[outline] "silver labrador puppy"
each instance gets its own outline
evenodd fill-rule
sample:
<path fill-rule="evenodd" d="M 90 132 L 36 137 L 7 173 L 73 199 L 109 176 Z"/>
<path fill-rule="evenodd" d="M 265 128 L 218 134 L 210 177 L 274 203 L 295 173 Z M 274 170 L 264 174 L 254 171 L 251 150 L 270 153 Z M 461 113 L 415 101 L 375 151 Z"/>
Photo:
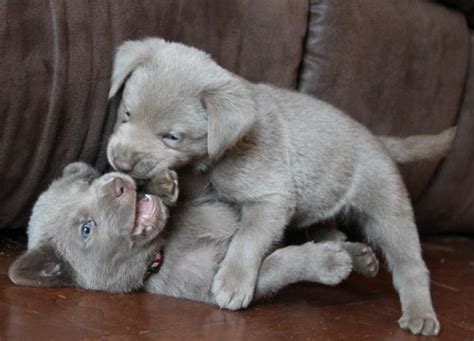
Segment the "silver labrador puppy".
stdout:
<path fill-rule="evenodd" d="M 62 175 L 39 198 L 34 207 L 28 228 L 28 250 L 11 265 L 8 276 L 15 284 L 33 286 L 76 286 L 88 289 L 116 292 L 127 292 L 143 288 L 150 292 L 212 303 L 216 303 L 210 289 L 219 264 L 224 257 L 231 239 L 238 226 L 238 215 L 228 205 L 214 201 L 194 200 L 182 204 L 169 215 L 167 206 L 175 202 L 178 194 L 176 174 L 170 171 L 163 172 L 150 183 L 147 189 L 158 195 L 137 195 L 135 181 L 128 176 L 118 173 L 111 173 L 100 176 L 93 168 L 83 163 L 73 163 L 65 168 Z M 334 285 L 346 278 L 353 268 L 369 276 L 376 275 L 378 261 L 368 246 L 358 243 L 338 242 L 308 243 L 298 246 L 290 246 L 278 249 L 265 258 L 258 276 L 255 297 L 259 298 L 275 293 L 284 286 L 300 281 L 309 281 Z M 162 267 L 155 274 L 160 262 Z"/>
<path fill-rule="evenodd" d="M 253 84 L 220 67 L 203 51 L 177 43 L 152 38 L 126 42 L 118 49 L 114 62 L 110 98 L 123 91 L 115 130 L 108 144 L 108 159 L 112 166 L 137 178 L 151 178 L 164 169 L 193 165 L 195 170 L 205 172 L 218 199 L 239 206 L 240 227 L 235 234 L 213 282 L 212 291 L 219 306 L 231 309 L 245 308 L 252 299 L 262 261 L 276 241 L 280 240 L 287 225 L 302 228 L 341 214 L 354 218 L 361 226 L 369 242 L 381 249 L 393 274 L 394 285 L 399 292 L 403 314 L 399 321 L 400 326 L 417 334 L 434 335 L 439 333 L 439 324 L 431 302 L 428 270 L 421 256 L 420 245 L 411 204 L 397 168 L 389 154 L 395 150 L 390 139 L 382 139 L 385 146 L 364 127 L 334 107 L 313 97 L 263 84 Z M 398 160 L 405 161 L 413 155 L 399 155 Z M 423 140 L 422 136 L 412 138 L 411 143 Z M 432 155 L 427 148 L 425 157 Z M 443 136 L 449 139 L 452 131 Z"/>

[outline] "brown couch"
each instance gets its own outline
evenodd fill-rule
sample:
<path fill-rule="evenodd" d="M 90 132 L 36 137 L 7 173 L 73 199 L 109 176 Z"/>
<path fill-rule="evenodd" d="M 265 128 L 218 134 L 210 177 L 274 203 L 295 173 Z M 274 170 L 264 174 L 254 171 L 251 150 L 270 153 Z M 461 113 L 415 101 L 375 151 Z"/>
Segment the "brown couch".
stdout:
<path fill-rule="evenodd" d="M 468 25 L 473 23 L 474 0 L 437 2 L 410 0 L 279 0 L 180 0 L 155 0 L 136 2 L 122 0 L 77 1 L 3 0 L 0 4 L 0 41 L 2 60 L 0 91 L 0 228 L 24 228 L 33 202 L 65 164 L 80 159 L 105 168 L 104 148 L 114 120 L 113 105 L 106 102 L 113 51 L 124 40 L 156 35 L 207 50 L 221 65 L 254 82 L 269 82 L 315 95 L 341 108 L 377 133 L 400 135 L 437 132 L 456 123 L 459 127 L 452 149 L 446 159 L 406 166 L 402 169 L 414 203 L 420 228 L 425 232 L 474 231 L 474 37 Z"/>

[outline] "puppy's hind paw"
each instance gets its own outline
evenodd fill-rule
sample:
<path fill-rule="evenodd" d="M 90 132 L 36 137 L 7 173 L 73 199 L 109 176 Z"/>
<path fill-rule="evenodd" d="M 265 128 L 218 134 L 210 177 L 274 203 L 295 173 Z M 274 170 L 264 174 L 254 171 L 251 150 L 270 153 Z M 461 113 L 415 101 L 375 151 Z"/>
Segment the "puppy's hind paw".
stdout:
<path fill-rule="evenodd" d="M 352 259 L 354 271 L 363 275 L 367 277 L 374 277 L 378 273 L 379 267 L 379 263 L 377 258 L 375 254 L 371 248 L 367 245 L 362 243 L 356 243 L 346 242 L 344 246 L 346 250 L 350 255 Z"/>

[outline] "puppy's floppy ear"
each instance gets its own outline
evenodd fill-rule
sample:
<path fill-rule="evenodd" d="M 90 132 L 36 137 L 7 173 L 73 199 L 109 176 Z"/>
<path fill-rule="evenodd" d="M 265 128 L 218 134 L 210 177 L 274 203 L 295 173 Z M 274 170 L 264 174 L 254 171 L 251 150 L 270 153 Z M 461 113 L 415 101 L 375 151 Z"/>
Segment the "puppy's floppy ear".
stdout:
<path fill-rule="evenodd" d="M 67 287 L 74 286 L 74 280 L 72 268 L 63 260 L 57 254 L 51 245 L 45 243 L 36 248 L 29 250 L 17 259 L 9 268 L 9 277 L 12 282 L 18 285 L 41 287 Z"/>
<path fill-rule="evenodd" d="M 256 108 L 250 90 L 240 81 L 234 78 L 220 85 L 205 90 L 202 95 L 202 101 L 208 115 L 208 153 L 211 159 L 218 159 L 225 151 L 233 146 L 244 136 L 250 131 L 256 119 Z"/>
<path fill-rule="evenodd" d="M 80 178 L 91 179 L 99 176 L 99 172 L 89 164 L 82 162 L 74 162 L 69 164 L 63 169 L 62 176 L 65 178 L 69 178 L 76 179 Z"/>
<path fill-rule="evenodd" d="M 138 67 L 147 63 L 151 60 L 153 53 L 162 44 L 166 44 L 165 40 L 158 38 L 148 38 L 148 39 L 133 41 L 128 41 L 119 46 L 114 58 L 111 82 L 108 98 L 109 100 L 114 97 L 122 86 L 129 75 Z"/>

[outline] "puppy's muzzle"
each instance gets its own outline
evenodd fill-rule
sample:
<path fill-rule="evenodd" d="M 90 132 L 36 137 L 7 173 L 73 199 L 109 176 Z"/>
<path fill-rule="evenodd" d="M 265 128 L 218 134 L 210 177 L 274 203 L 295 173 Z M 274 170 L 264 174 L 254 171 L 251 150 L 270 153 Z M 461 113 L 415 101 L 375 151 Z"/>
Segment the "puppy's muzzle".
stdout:
<path fill-rule="evenodd" d="M 125 160 L 115 157 L 112 162 L 113 162 L 113 166 L 119 171 L 126 173 L 127 173 L 133 170 L 137 162 L 137 161 L 131 159 L 127 160 Z"/>

